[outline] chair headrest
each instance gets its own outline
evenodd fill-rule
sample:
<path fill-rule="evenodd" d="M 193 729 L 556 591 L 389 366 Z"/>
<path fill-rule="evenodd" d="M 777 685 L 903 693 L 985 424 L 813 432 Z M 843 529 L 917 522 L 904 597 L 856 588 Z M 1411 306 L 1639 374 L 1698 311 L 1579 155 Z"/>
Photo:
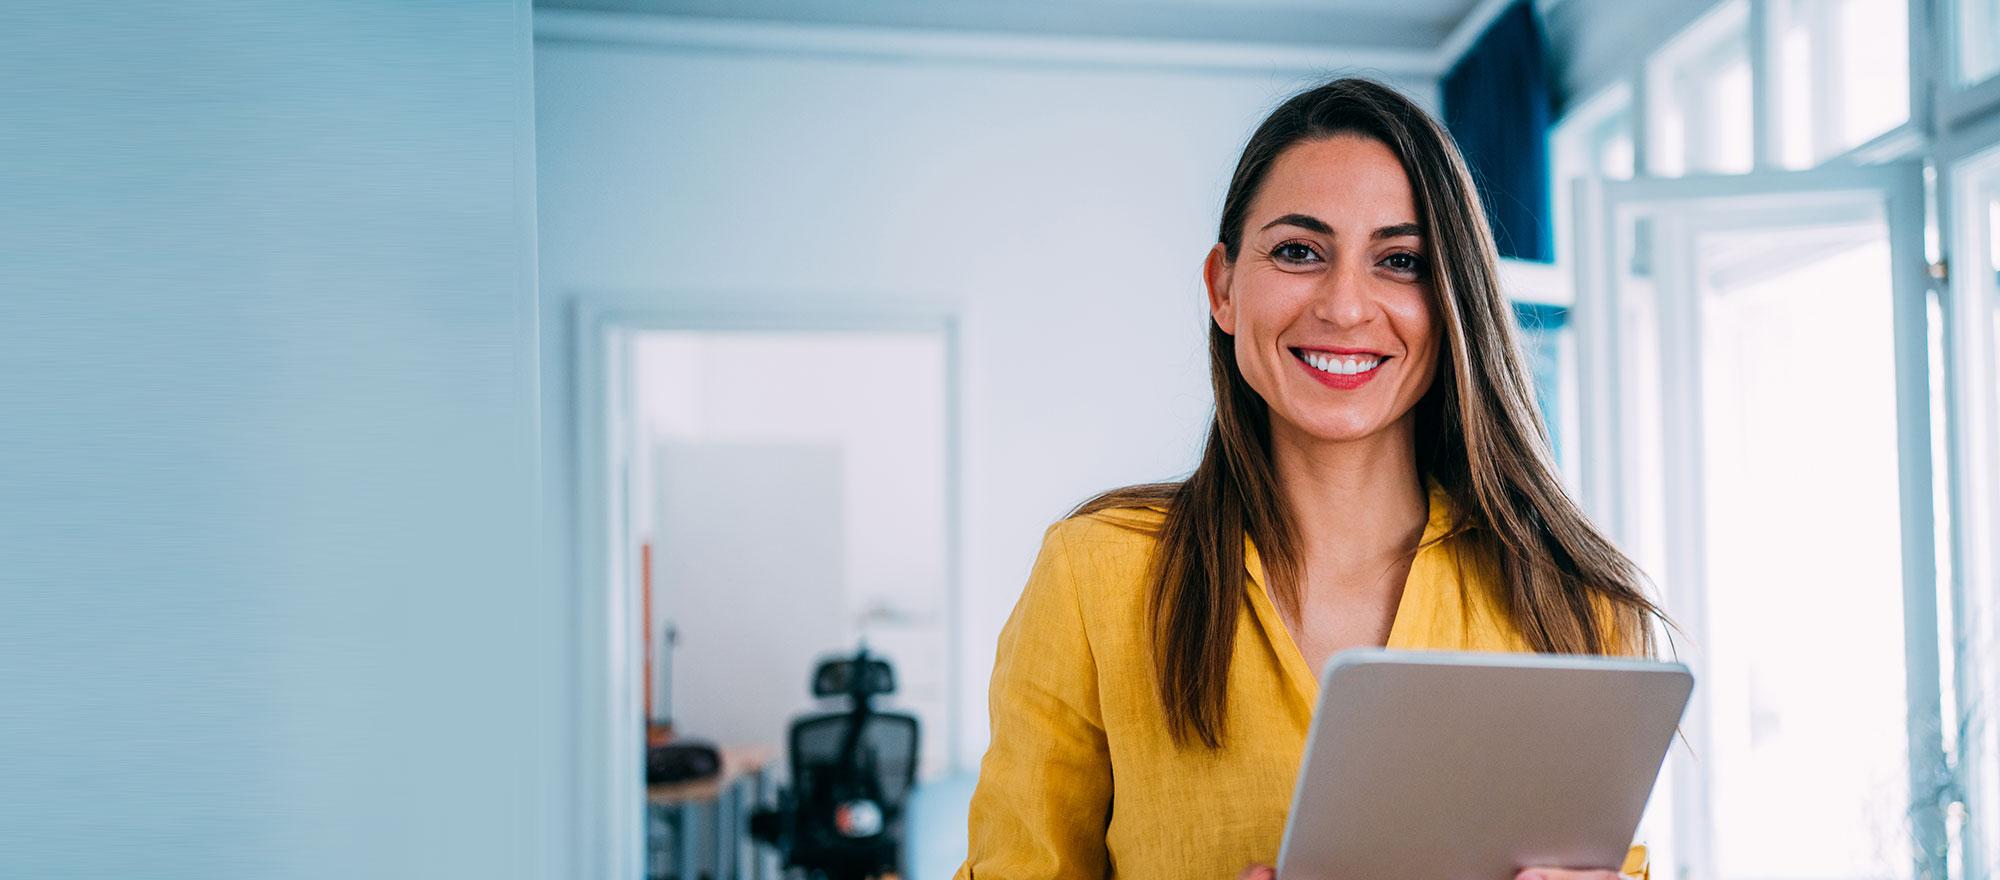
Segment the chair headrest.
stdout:
<path fill-rule="evenodd" d="M 870 658 L 843 658 L 823 662 L 818 666 L 813 679 L 813 694 L 817 697 L 834 697 L 854 694 L 858 691 L 861 695 L 870 696 L 893 693 L 896 688 L 894 671 L 886 661 Z"/>

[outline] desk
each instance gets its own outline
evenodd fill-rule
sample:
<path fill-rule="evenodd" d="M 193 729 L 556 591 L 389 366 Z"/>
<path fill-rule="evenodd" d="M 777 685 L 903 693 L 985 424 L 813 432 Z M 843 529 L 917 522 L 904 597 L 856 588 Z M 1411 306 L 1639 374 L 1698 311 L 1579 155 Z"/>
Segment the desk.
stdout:
<path fill-rule="evenodd" d="M 735 880 L 748 876 L 763 880 L 770 854 L 759 852 L 746 833 L 749 813 L 765 795 L 767 769 L 777 752 L 769 746 L 722 746 L 722 769 L 716 776 L 694 781 L 647 786 L 647 877 L 656 878 Z M 706 812 L 712 836 L 705 863 L 698 865 L 697 814 Z"/>

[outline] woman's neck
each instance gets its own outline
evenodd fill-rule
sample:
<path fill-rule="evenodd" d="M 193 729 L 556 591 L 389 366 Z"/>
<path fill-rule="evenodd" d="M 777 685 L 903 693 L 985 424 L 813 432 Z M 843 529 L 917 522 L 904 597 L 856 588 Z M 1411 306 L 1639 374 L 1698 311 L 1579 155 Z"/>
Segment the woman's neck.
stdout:
<path fill-rule="evenodd" d="M 1307 572 L 1325 566 L 1340 568 L 1380 562 L 1407 553 L 1421 537 L 1428 518 L 1428 495 L 1415 461 L 1413 420 L 1407 418 L 1359 440 L 1334 442 L 1318 439 L 1275 420 L 1272 426 L 1273 466 L 1296 531 Z"/>

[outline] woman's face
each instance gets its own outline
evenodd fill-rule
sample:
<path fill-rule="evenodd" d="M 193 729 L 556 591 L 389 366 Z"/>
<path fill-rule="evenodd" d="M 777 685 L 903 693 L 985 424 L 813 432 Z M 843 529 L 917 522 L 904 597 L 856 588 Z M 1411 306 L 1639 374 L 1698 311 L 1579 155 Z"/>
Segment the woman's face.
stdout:
<path fill-rule="evenodd" d="M 1396 155 L 1380 141 L 1354 134 L 1297 143 L 1279 154 L 1247 211 L 1238 257 L 1231 263 L 1219 242 L 1211 251 L 1204 267 L 1213 319 L 1233 340 L 1235 357 L 1245 379 L 1269 405 L 1275 432 L 1288 427 L 1324 441 L 1348 441 L 1370 436 L 1407 418 L 1433 381 L 1437 351 L 1436 320 L 1429 295 L 1430 269 L 1410 183 Z"/>

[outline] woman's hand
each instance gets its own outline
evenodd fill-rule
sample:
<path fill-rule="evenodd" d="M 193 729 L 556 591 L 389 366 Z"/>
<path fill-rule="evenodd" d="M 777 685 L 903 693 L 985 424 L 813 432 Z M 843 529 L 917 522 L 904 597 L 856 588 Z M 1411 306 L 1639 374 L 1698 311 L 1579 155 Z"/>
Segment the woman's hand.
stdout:
<path fill-rule="evenodd" d="M 1575 871 L 1545 868 L 1528 868 L 1519 872 L 1513 880 L 1627 880 L 1630 876 L 1611 871 Z M 1274 870 L 1271 866 L 1253 864 L 1246 867 L 1238 876 L 1237 880 L 1276 880 Z"/>
<path fill-rule="evenodd" d="M 1517 873 L 1514 880 L 1627 880 L 1631 876 L 1608 870 L 1581 871 L 1547 868 L 1527 868 Z"/>

